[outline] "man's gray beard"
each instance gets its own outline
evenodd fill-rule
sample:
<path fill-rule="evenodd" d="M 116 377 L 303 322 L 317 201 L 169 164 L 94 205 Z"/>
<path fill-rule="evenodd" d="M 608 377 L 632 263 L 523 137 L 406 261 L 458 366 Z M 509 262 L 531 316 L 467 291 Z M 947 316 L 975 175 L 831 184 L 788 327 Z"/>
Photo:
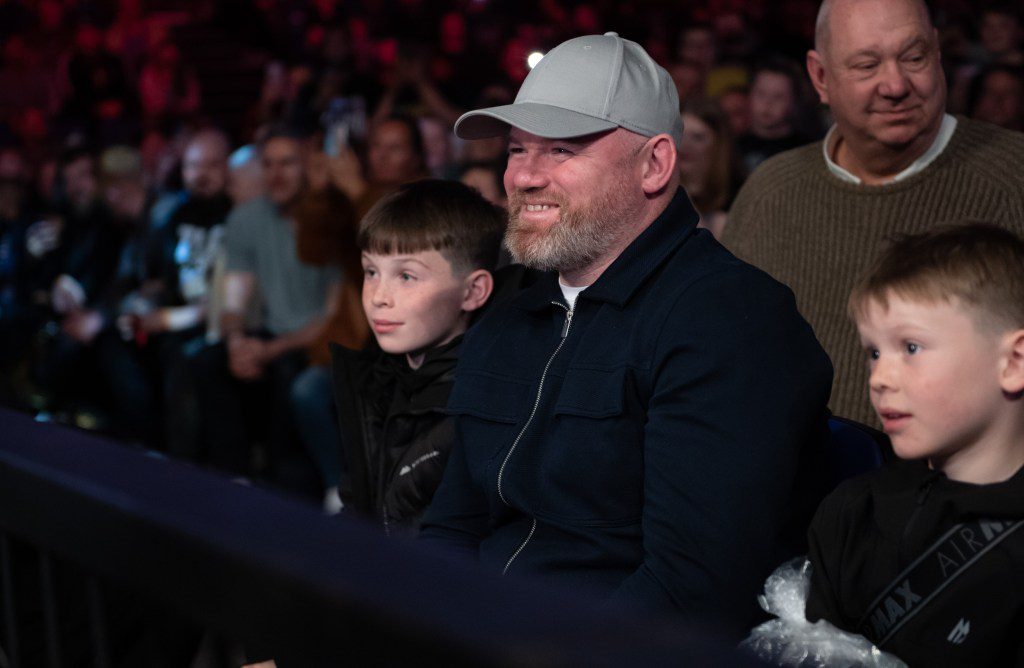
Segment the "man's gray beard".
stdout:
<path fill-rule="evenodd" d="M 614 188 L 585 209 L 571 208 L 563 197 L 553 198 L 559 206 L 560 218 L 546 230 L 538 232 L 520 222 L 519 214 L 524 205 L 522 192 L 514 192 L 509 201 L 510 221 L 505 234 L 504 242 L 514 260 L 529 267 L 544 271 L 556 270 L 563 273 L 582 269 L 610 252 L 627 222 L 622 219 L 630 214 L 625 198 L 625 188 Z"/>

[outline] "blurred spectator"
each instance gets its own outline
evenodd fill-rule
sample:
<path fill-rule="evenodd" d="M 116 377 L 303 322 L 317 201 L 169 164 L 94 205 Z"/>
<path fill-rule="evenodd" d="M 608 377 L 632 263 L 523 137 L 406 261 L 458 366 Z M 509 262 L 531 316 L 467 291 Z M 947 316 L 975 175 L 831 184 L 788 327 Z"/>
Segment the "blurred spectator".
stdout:
<path fill-rule="evenodd" d="M 733 137 L 741 137 L 749 131 L 751 120 L 749 93 L 747 87 L 732 87 L 722 92 L 718 98 L 718 104 L 727 118 Z"/>
<path fill-rule="evenodd" d="M 798 146 L 807 141 L 797 128 L 798 103 L 801 99 L 803 75 L 794 63 L 782 60 L 768 60 L 758 65 L 754 71 L 749 97 L 750 123 L 749 131 L 738 139 L 737 143 L 746 173 L 750 173 L 762 162 L 773 155 Z"/>
<path fill-rule="evenodd" d="M 503 179 L 504 173 L 504 164 L 496 162 L 489 163 L 471 163 L 466 165 L 458 179 L 463 183 L 475 189 L 488 201 L 503 208 L 507 207 L 507 197 L 505 192 Z"/>
<path fill-rule="evenodd" d="M 716 37 L 713 29 L 710 25 L 702 23 L 691 23 L 680 31 L 677 53 L 678 60 L 693 64 L 700 72 L 702 79 L 706 80 L 718 60 Z"/>
<path fill-rule="evenodd" d="M 34 255 L 42 255 L 46 246 L 54 243 L 55 239 L 36 241 L 35 253 L 30 252 L 27 241 L 27 232 L 35 214 L 30 195 L 31 180 L 24 158 L 18 150 L 9 147 L 0 150 L 0 402 L 9 404 L 22 402 L 26 393 L 23 363 L 29 350 L 34 333 L 39 327 L 41 315 L 33 302 L 32 288 Z"/>
<path fill-rule="evenodd" d="M 248 475 L 252 456 L 246 415 L 254 415 L 245 405 L 287 406 L 292 382 L 308 363 L 307 349 L 319 337 L 337 302 L 339 271 L 333 267 L 309 267 L 298 258 L 293 207 L 305 186 L 304 165 L 305 139 L 289 129 L 277 128 L 267 133 L 259 146 L 266 194 L 232 210 L 226 227 L 227 270 L 221 330 L 223 343 L 190 349 L 189 364 L 196 385 L 202 437 L 212 464 L 230 472 Z M 273 410 L 268 417 L 265 411 L 255 413 L 266 417 L 270 425 L 258 425 L 267 457 L 262 472 L 281 481 L 291 456 L 296 453 L 292 422 L 286 411 Z M 259 327 L 246 322 L 247 306 L 260 295 L 263 319 Z"/>
<path fill-rule="evenodd" d="M 321 334 L 309 347 L 311 365 L 297 376 L 291 388 L 291 406 L 300 439 L 304 447 L 316 460 L 316 467 L 322 478 L 325 509 L 331 512 L 341 509 L 339 490 L 341 483 L 340 435 L 333 399 L 329 369 L 330 357 L 328 344 L 333 342 L 355 350 L 362 349 L 369 334 L 369 327 L 361 306 L 362 267 L 356 241 L 358 221 L 354 207 L 348 198 L 326 179 L 321 185 L 307 189 L 300 197 L 295 208 L 296 240 L 299 259 L 307 265 L 338 268 L 342 277 L 340 288 L 336 293 L 337 301 Z M 311 184 L 317 182 L 318 161 L 311 159 L 308 179 Z"/>
<path fill-rule="evenodd" d="M 457 168 L 454 162 L 452 143 L 454 136 L 451 125 L 434 116 L 423 116 L 417 120 L 424 144 L 426 166 L 430 175 L 439 178 L 453 178 L 457 173 Z"/>
<path fill-rule="evenodd" d="M 679 150 L 679 167 L 681 182 L 701 216 L 700 226 L 707 228 L 718 238 L 726 222 L 726 212 L 739 186 L 739 173 L 732 136 L 727 119 L 719 107 L 711 101 L 696 101 L 687 105 L 682 114 L 684 130 Z"/>
<path fill-rule="evenodd" d="M 400 51 L 392 72 L 392 80 L 382 97 L 373 115 L 373 122 L 377 123 L 398 113 L 433 116 L 441 120 L 444 125 L 452 127 L 462 111 L 450 103 L 436 86 L 427 67 L 429 55 L 427 50 L 421 48 L 408 53 Z M 524 67 L 526 55 L 523 53 Z"/>
<path fill-rule="evenodd" d="M 133 140 L 137 132 L 137 99 L 126 77 L 123 65 L 118 57 L 105 49 L 102 43 L 103 34 L 98 27 L 87 23 L 79 26 L 76 32 L 74 46 L 66 65 L 69 95 L 62 112 L 63 121 L 66 126 L 77 127 L 91 133 L 93 137 L 102 141 Z"/>
<path fill-rule="evenodd" d="M 1019 3 L 995 3 L 982 10 L 979 32 L 980 42 L 986 62 L 996 63 L 1020 67 L 1024 66 L 1024 25 L 1022 25 L 1021 8 Z"/>
<path fill-rule="evenodd" d="M 357 217 L 361 217 L 378 199 L 403 183 L 426 176 L 426 167 L 423 140 L 416 121 L 405 115 L 393 115 L 377 122 L 370 131 L 367 153 L 367 168 L 365 177 L 354 150 L 348 149 L 330 161 L 331 179 L 337 188 L 346 194 L 356 207 Z"/>
<path fill-rule="evenodd" d="M 230 155 L 229 160 L 228 192 L 233 202 L 237 206 L 263 195 L 263 180 L 258 151 L 255 146 L 249 144 L 239 148 Z"/>
<path fill-rule="evenodd" d="M 198 112 L 201 102 L 199 82 L 194 72 L 183 63 L 180 51 L 173 43 L 165 42 L 160 44 L 143 68 L 139 78 L 139 93 L 142 109 L 147 125 L 155 126 L 182 119 Z"/>
<path fill-rule="evenodd" d="M 150 368 L 158 369 L 158 384 L 167 414 L 177 416 L 166 424 L 166 444 L 172 454 L 192 459 L 198 455 L 193 449 L 197 440 L 197 409 L 192 405 L 194 389 L 181 361 L 184 348 L 188 341 L 204 336 L 215 266 L 223 253 L 224 222 L 233 204 L 227 193 L 228 140 L 222 132 L 207 130 L 196 134 L 187 145 L 182 166 L 182 174 L 185 188 L 169 211 L 156 221 L 147 244 L 145 283 L 121 315 L 128 320 Z"/>
<path fill-rule="evenodd" d="M 692 61 L 681 60 L 670 64 L 667 69 L 675 85 L 681 106 L 689 102 L 704 98 L 707 83 L 705 72 L 699 64 Z"/>
<path fill-rule="evenodd" d="M 968 113 L 971 118 L 995 124 L 1010 130 L 1024 131 L 1024 68 L 996 64 L 981 71 L 973 83 Z"/>

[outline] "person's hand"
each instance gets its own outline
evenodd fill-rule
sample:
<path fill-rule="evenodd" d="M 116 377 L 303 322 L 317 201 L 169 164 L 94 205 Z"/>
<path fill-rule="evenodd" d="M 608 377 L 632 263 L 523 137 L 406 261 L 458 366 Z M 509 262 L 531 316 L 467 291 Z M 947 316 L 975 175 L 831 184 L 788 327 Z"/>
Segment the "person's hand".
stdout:
<path fill-rule="evenodd" d="M 263 369 L 266 358 L 264 342 L 259 339 L 242 335 L 236 335 L 228 340 L 229 369 L 234 376 L 240 380 L 249 381 L 258 380 L 263 374 Z"/>
<path fill-rule="evenodd" d="M 141 315 L 139 325 L 146 332 L 150 334 L 155 334 L 164 332 L 169 329 L 169 309 L 165 308 L 159 308 Z"/>
<path fill-rule="evenodd" d="M 66 335 L 77 341 L 87 344 L 91 343 L 102 328 L 104 321 L 103 317 L 99 312 L 92 310 L 76 310 L 67 315 L 62 324 L 62 329 Z"/>
<path fill-rule="evenodd" d="M 322 151 L 310 151 L 306 160 L 306 171 L 307 183 L 310 189 L 318 192 L 323 190 L 330 184 L 329 161 L 327 154 Z"/>
<path fill-rule="evenodd" d="M 26 231 L 26 249 L 35 258 L 39 258 L 55 249 L 59 245 L 62 225 L 60 219 L 53 218 L 40 220 L 32 224 Z"/>
<path fill-rule="evenodd" d="M 354 202 L 360 198 L 367 188 L 367 183 L 363 177 L 361 164 L 354 150 L 349 147 L 343 147 L 337 156 L 330 158 L 328 162 L 328 169 L 331 182 Z"/>
<path fill-rule="evenodd" d="M 85 298 L 85 292 L 81 285 L 71 275 L 63 274 L 56 279 L 52 288 L 50 297 L 52 308 L 58 313 L 69 313 L 84 306 Z"/>

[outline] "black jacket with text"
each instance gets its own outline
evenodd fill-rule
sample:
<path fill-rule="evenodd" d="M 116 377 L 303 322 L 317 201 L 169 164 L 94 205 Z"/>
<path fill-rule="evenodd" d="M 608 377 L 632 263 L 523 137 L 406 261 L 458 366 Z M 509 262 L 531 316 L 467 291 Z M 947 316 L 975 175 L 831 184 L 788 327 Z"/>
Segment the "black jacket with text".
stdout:
<path fill-rule="evenodd" d="M 1024 666 L 1024 527 L 1009 533 L 1016 521 L 1024 520 L 1024 468 L 1004 483 L 981 485 L 956 482 L 918 462 L 895 461 L 875 472 L 847 481 L 822 503 L 809 531 L 812 582 L 806 610 L 810 622 L 823 618 L 845 630 L 864 635 L 877 644 L 892 631 L 892 637 L 879 647 L 913 666 Z M 931 569 L 941 577 L 934 580 L 914 578 L 910 569 L 916 565 Z M 928 601 L 931 582 L 940 583 L 949 582 Z M 895 580 L 899 583 L 890 596 L 881 596 Z"/>

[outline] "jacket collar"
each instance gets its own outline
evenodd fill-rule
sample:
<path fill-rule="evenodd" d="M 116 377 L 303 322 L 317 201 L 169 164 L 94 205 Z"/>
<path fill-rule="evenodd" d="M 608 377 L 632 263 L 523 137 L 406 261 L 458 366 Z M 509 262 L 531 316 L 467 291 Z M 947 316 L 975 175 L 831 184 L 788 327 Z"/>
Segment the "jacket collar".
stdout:
<path fill-rule="evenodd" d="M 682 188 L 678 188 L 668 206 L 612 263 L 593 284 L 581 294 L 580 298 L 607 302 L 620 307 L 624 306 L 638 289 L 693 232 L 699 220 L 699 215 L 693 207 L 687 194 Z M 556 272 L 548 272 L 533 285 L 513 300 L 515 307 L 530 311 L 546 309 L 553 301 L 563 302 Z"/>

